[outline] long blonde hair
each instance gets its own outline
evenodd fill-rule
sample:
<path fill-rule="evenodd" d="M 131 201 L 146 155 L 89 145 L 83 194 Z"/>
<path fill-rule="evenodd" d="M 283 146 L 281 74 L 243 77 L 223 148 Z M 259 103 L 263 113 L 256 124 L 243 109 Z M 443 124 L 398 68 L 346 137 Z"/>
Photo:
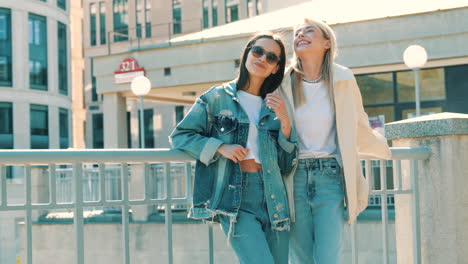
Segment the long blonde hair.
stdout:
<path fill-rule="evenodd" d="M 325 53 L 321 69 L 321 75 L 325 84 L 326 85 L 330 101 L 334 109 L 334 96 L 333 89 L 334 85 L 333 74 L 333 66 L 334 62 L 337 52 L 337 44 L 336 37 L 334 32 L 329 25 L 323 22 L 307 18 L 305 18 L 304 23 L 318 27 L 322 34 L 324 38 L 330 41 L 330 47 Z M 294 93 L 294 103 L 296 108 L 300 106 L 305 103 L 305 99 L 304 95 L 302 82 L 303 76 L 303 70 L 302 66 L 301 59 L 294 54 L 292 60 L 292 66 L 294 70 L 293 76 L 294 80 L 293 95 Z M 294 28 L 294 36 L 296 32 L 298 25 Z"/>

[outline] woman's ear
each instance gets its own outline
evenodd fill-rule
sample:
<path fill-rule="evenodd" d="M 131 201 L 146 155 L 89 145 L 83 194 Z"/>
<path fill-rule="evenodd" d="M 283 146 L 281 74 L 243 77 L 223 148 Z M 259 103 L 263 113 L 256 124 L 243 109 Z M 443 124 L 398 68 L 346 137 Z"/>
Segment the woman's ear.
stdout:
<path fill-rule="evenodd" d="M 325 45 L 324 45 L 326 49 L 330 49 L 331 47 L 331 41 L 330 40 L 326 40 Z"/>

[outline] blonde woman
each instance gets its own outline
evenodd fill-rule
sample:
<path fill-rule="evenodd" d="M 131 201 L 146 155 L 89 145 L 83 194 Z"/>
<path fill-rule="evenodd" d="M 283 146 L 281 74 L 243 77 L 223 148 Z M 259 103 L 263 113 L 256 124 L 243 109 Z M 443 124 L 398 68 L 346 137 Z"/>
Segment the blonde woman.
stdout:
<path fill-rule="evenodd" d="M 288 181 L 288 193 L 292 218 L 294 222 L 291 226 L 290 249 L 290 263 L 341 264 L 342 233 L 345 221 L 354 222 L 359 213 L 366 208 L 368 199 L 368 183 L 361 173 L 359 158 L 360 153 L 383 159 L 390 158 L 390 152 L 385 139 L 382 135 L 373 132 L 369 125 L 367 116 L 364 111 L 360 92 L 353 74 L 349 69 L 334 62 L 337 47 L 335 34 L 329 26 L 322 22 L 306 19 L 294 29 L 294 52 L 293 65 L 287 72 L 278 93 L 289 103 L 289 116 L 296 128 L 299 144 L 299 162 Z"/>

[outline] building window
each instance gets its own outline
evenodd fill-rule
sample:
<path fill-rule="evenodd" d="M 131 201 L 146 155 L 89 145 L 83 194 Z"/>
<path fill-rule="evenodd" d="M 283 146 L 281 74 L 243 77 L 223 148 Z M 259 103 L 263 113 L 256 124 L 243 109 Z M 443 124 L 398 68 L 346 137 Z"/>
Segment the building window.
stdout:
<path fill-rule="evenodd" d="M 68 63 L 67 40 L 67 29 L 65 24 L 58 22 L 58 28 L 57 32 L 58 38 L 58 83 L 59 93 L 63 95 L 68 95 Z"/>
<path fill-rule="evenodd" d="M 0 86 L 7 86 L 12 87 L 12 49 L 11 26 L 11 19 L 10 10 L 6 9 L 0 8 Z"/>
<path fill-rule="evenodd" d="M 130 112 L 126 112 L 126 116 L 127 134 L 127 148 L 132 148 L 132 142 L 131 125 L 131 114 Z"/>
<path fill-rule="evenodd" d="M 101 45 L 106 44 L 106 9 L 105 2 L 100 2 L 99 5 L 99 14 L 100 32 L 100 43 Z"/>
<path fill-rule="evenodd" d="M 164 69 L 164 76 L 170 76 L 171 74 L 171 68 L 169 67 L 165 68 Z"/>
<path fill-rule="evenodd" d="M 360 88 L 363 95 L 363 103 L 364 105 L 375 104 L 394 103 L 393 73 L 380 73 L 378 74 L 372 74 L 357 76 L 356 78 Z"/>
<path fill-rule="evenodd" d="M 57 0 L 57 6 L 62 9 L 65 10 L 66 10 L 66 0 Z"/>
<path fill-rule="evenodd" d="M 143 27 L 145 31 L 144 36 L 145 38 L 151 37 L 151 0 L 137 0 L 136 7 L 136 33 L 138 38 L 143 38 Z"/>
<path fill-rule="evenodd" d="M 13 114 L 12 103 L 4 102 L 0 102 L 0 149 L 12 149 L 13 147 Z"/>
<path fill-rule="evenodd" d="M 203 28 L 208 28 L 209 26 L 209 0 L 203 0 L 202 4 L 202 8 L 203 24 Z"/>
<path fill-rule="evenodd" d="M 444 68 L 436 68 L 434 69 L 425 69 L 418 71 L 419 78 L 420 82 L 420 97 L 421 101 L 438 100 L 443 100 L 446 98 L 445 91 L 445 87 Z M 397 80 L 398 100 L 400 102 L 410 102 L 415 100 L 415 84 L 414 73 L 411 71 L 404 71 L 402 72 L 398 72 L 396 76 Z"/>
<path fill-rule="evenodd" d="M 415 100 L 414 73 L 411 71 L 401 71 L 395 72 L 357 75 L 356 79 L 360 88 L 366 113 L 368 114 L 371 125 L 374 128 L 381 127 L 383 130 L 383 124 L 390 122 L 408 118 L 415 116 Z M 439 113 L 445 110 L 447 103 L 445 83 L 445 68 L 432 68 L 430 69 L 424 69 L 419 71 L 421 90 L 421 114 Z"/>
<path fill-rule="evenodd" d="M 225 0 L 225 22 L 228 23 L 233 22 L 239 20 L 239 0 Z"/>
<path fill-rule="evenodd" d="M 218 24 L 218 0 L 211 0 L 212 8 L 212 22 L 213 26 L 217 26 Z"/>
<path fill-rule="evenodd" d="M 146 109 L 143 111 L 144 119 L 144 134 L 145 148 L 154 148 L 154 137 L 153 116 L 153 109 Z M 140 110 L 138 110 L 138 117 L 139 127 L 141 127 L 140 124 L 141 121 L 140 116 Z M 141 144 L 141 133 L 139 131 L 139 144 Z M 140 149 L 143 146 L 139 145 Z"/>
<path fill-rule="evenodd" d="M 261 5 L 260 0 L 247 0 L 247 7 L 248 17 L 252 17 L 257 15 L 259 14 L 261 9 Z"/>
<path fill-rule="evenodd" d="M 49 148 L 49 140 L 48 111 L 48 107 L 44 105 L 36 105 L 32 104 L 30 107 L 30 123 L 31 145 L 31 149 L 45 149 Z"/>
<path fill-rule="evenodd" d="M 97 11 L 96 3 L 91 3 L 90 6 L 90 44 L 91 46 L 95 46 L 97 44 L 96 40 L 97 26 L 96 18 L 97 14 L 96 15 Z"/>
<path fill-rule="evenodd" d="M 47 44 L 46 19 L 45 17 L 32 14 L 29 14 L 29 63 L 30 81 L 30 85 L 31 89 L 43 90 L 47 90 L 48 79 L 47 68 Z"/>
<path fill-rule="evenodd" d="M 184 106 L 176 106 L 175 109 L 175 119 L 177 125 L 184 117 Z"/>
<path fill-rule="evenodd" d="M 151 4 L 151 0 L 145 0 L 145 34 L 146 38 L 150 38 L 152 36 L 151 15 L 151 8 L 152 8 Z"/>
<path fill-rule="evenodd" d="M 113 9 L 114 37 L 114 41 L 116 42 L 123 41 L 127 41 L 128 39 L 128 0 L 113 0 Z"/>
<path fill-rule="evenodd" d="M 59 108 L 59 133 L 60 147 L 61 149 L 68 148 L 69 146 L 69 119 L 68 110 L 63 108 Z"/>
<path fill-rule="evenodd" d="M 172 0 L 173 26 L 173 34 L 178 34 L 182 33 L 182 24 L 181 5 L 181 1 L 179 0 Z"/>
<path fill-rule="evenodd" d="M 98 101 L 98 97 L 96 83 L 96 77 L 94 75 L 94 61 L 95 60 L 91 59 L 91 94 L 91 98 L 92 102 L 94 102 Z"/>
<path fill-rule="evenodd" d="M 101 113 L 94 113 L 96 114 L 92 114 L 92 132 L 93 144 L 93 148 L 104 148 L 104 141 L 103 118 L 103 114 Z"/>

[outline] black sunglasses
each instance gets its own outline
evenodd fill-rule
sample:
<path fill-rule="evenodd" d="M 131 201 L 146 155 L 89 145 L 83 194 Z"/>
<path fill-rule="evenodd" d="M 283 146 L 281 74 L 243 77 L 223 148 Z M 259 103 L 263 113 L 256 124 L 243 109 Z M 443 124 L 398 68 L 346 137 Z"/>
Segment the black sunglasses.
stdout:
<path fill-rule="evenodd" d="M 260 58 L 264 55 L 266 55 L 266 61 L 270 64 L 274 64 L 278 63 L 280 59 L 275 53 L 271 52 L 267 52 L 260 46 L 253 46 L 251 49 L 252 55 L 258 58 Z"/>

